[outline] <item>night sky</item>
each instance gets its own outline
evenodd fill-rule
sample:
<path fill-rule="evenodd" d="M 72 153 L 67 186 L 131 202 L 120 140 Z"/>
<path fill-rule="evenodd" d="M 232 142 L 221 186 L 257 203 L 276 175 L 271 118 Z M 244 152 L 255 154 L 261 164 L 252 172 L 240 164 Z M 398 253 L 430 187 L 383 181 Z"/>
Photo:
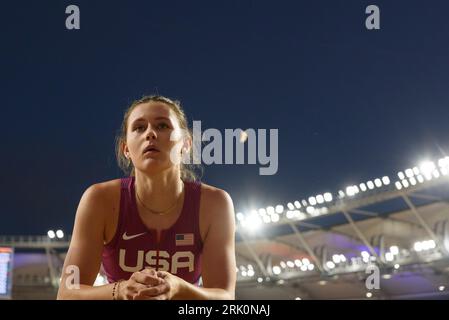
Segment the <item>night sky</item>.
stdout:
<path fill-rule="evenodd" d="M 0 67 L 2 123 L 0 130 L 2 141 L 0 184 L 0 234 L 45 234 L 47 230 L 61 228 L 70 234 L 78 202 L 84 190 L 92 184 L 124 176 L 115 162 L 114 140 L 125 109 L 129 103 L 143 95 L 157 93 L 182 101 L 191 126 L 193 120 L 201 120 L 203 129 L 215 128 L 224 133 L 225 128 L 279 129 L 279 168 L 276 175 L 259 176 L 259 165 L 205 165 L 202 181 L 228 191 L 234 201 L 236 211 L 281 204 L 329 191 L 335 193 L 348 185 L 387 175 L 394 177 L 397 172 L 427 159 L 433 160 L 449 154 L 449 1 L 335 1 L 249 1 L 44 1 L 2 2 L 0 21 L 1 48 Z M 65 7 L 74 3 L 80 7 L 81 30 L 67 30 Z M 380 7 L 380 30 L 367 30 L 365 7 L 374 3 Z"/>

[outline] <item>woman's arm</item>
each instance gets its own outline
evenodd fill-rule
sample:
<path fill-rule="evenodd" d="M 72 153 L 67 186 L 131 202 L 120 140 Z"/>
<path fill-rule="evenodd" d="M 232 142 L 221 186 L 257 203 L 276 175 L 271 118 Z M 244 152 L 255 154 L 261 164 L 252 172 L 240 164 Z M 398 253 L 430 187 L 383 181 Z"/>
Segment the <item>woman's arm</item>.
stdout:
<path fill-rule="evenodd" d="M 101 255 L 103 246 L 105 219 L 108 209 L 106 193 L 105 188 L 100 185 L 93 185 L 84 192 L 79 204 L 76 215 L 74 228 L 69 249 L 67 253 L 62 273 L 60 286 L 57 299 L 112 299 L 112 292 L 113 284 L 110 284 L 102 286 L 92 287 L 98 273 L 101 262 Z"/>
<path fill-rule="evenodd" d="M 202 263 L 202 271 L 203 287 L 197 287 L 170 273 L 159 271 L 158 276 L 166 280 L 164 284 L 151 288 L 141 289 L 134 299 L 180 299 L 185 300 L 204 299 L 219 300 L 223 299 L 228 300 L 235 299 L 236 266 L 235 255 L 235 226 L 233 202 L 230 196 L 224 190 L 208 190 L 208 195 L 204 199 L 204 210 L 206 210 L 213 216 L 203 244 Z"/>

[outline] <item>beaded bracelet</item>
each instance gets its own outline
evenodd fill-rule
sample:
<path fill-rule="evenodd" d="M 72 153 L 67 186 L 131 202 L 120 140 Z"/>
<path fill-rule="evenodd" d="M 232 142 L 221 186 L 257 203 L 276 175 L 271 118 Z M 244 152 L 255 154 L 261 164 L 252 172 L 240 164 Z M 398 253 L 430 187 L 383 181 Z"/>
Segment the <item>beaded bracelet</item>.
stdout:
<path fill-rule="evenodd" d="M 114 284 L 112 291 L 112 299 L 114 300 L 118 300 L 118 293 L 119 287 L 121 280 L 115 283 Z"/>

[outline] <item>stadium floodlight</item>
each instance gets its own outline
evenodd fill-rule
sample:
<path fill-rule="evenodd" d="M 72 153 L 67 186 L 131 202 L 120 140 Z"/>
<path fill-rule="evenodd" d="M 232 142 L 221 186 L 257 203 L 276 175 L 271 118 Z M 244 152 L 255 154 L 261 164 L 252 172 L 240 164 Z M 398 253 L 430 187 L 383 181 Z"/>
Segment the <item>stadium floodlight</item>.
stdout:
<path fill-rule="evenodd" d="M 364 263 L 368 263 L 370 260 L 370 254 L 366 251 L 362 251 L 361 253 L 362 259 Z"/>
<path fill-rule="evenodd" d="M 276 213 L 280 214 L 281 213 L 284 211 L 284 207 L 281 205 L 277 205 L 275 209 Z"/>
<path fill-rule="evenodd" d="M 428 240 L 424 242 L 426 243 L 425 244 L 424 247 L 428 249 L 426 250 L 434 249 L 436 246 L 436 244 L 434 240 Z"/>
<path fill-rule="evenodd" d="M 64 236 L 64 234 L 62 230 L 57 230 L 56 233 L 56 235 L 58 239 L 62 239 Z"/>
<path fill-rule="evenodd" d="M 302 264 L 305 265 L 309 265 L 310 263 L 309 259 L 307 258 L 303 258 L 302 260 Z"/>
<path fill-rule="evenodd" d="M 306 208 L 306 212 L 311 215 L 313 215 L 315 211 L 315 208 L 311 206 L 309 206 Z"/>
<path fill-rule="evenodd" d="M 309 204 L 313 206 L 317 204 L 317 202 L 315 198 L 315 197 L 312 196 L 308 198 L 308 200 Z"/>
<path fill-rule="evenodd" d="M 401 180 L 405 179 L 405 176 L 403 172 L 401 170 L 399 173 L 398 171 L 398 175 L 397 173 L 399 179 Z"/>
<path fill-rule="evenodd" d="M 435 169 L 432 173 L 432 174 L 435 178 L 439 178 L 440 176 L 440 172 L 439 174 L 438 170 Z"/>
<path fill-rule="evenodd" d="M 333 199 L 332 194 L 329 192 L 328 192 L 324 194 L 324 200 L 327 202 L 331 202 Z"/>
<path fill-rule="evenodd" d="M 272 222 L 278 222 L 280 218 L 278 214 L 273 214 L 271 217 Z"/>
<path fill-rule="evenodd" d="M 391 246 L 389 249 L 389 250 L 393 255 L 397 255 L 399 253 L 399 249 L 398 246 L 394 245 L 395 246 Z"/>
<path fill-rule="evenodd" d="M 299 201 L 295 201 L 294 204 L 297 209 L 300 209 L 301 207 L 301 203 Z"/>
<path fill-rule="evenodd" d="M 397 181 L 396 181 L 395 185 L 398 190 L 401 190 L 402 189 L 402 185 L 401 182 Z"/>
<path fill-rule="evenodd" d="M 408 181 L 404 179 L 403 181 L 402 179 L 402 183 L 404 187 L 404 188 L 408 188 L 409 186 L 409 182 Z"/>
<path fill-rule="evenodd" d="M 417 179 L 419 183 L 423 183 L 424 181 L 424 177 L 422 175 L 418 175 L 417 178 Z"/>
<path fill-rule="evenodd" d="M 416 252 L 421 252 L 423 249 L 422 242 L 420 241 L 416 241 L 418 242 L 415 242 L 413 247 Z"/>
<path fill-rule="evenodd" d="M 307 271 L 308 269 L 308 265 L 302 265 L 300 268 L 301 271 Z"/>
<path fill-rule="evenodd" d="M 360 188 L 363 192 L 367 191 L 367 187 L 366 187 L 365 183 L 361 183 L 359 186 Z"/>
<path fill-rule="evenodd" d="M 433 170 L 434 172 L 435 166 L 434 162 L 430 161 L 424 161 L 426 162 L 422 162 L 420 166 L 419 165 L 420 170 L 424 175 L 428 175 L 432 173 Z"/>
<path fill-rule="evenodd" d="M 53 230 L 49 230 L 47 233 L 47 234 L 50 239 L 54 239 L 56 235 L 54 231 Z"/>
<path fill-rule="evenodd" d="M 284 261 L 280 261 L 280 265 L 282 269 L 283 267 L 285 269 L 287 266 L 285 262 Z"/>
<path fill-rule="evenodd" d="M 372 297 L 372 293 L 371 292 L 367 292 L 366 295 L 367 298 L 371 298 Z"/>
<path fill-rule="evenodd" d="M 307 268 L 309 271 L 313 271 L 314 269 L 314 264 L 309 264 L 307 267 Z"/>
<path fill-rule="evenodd" d="M 326 266 L 330 269 L 336 268 L 335 267 L 335 263 L 331 261 L 327 261 L 326 264 Z"/>
<path fill-rule="evenodd" d="M 346 194 L 349 196 L 354 196 L 355 194 L 355 188 L 354 190 L 353 186 L 348 186 L 346 189 Z"/>
<path fill-rule="evenodd" d="M 247 275 L 247 270 L 246 272 L 245 270 L 241 272 L 241 275 L 244 277 L 248 276 Z"/>
<path fill-rule="evenodd" d="M 237 221 L 238 220 L 240 221 L 244 220 L 245 217 L 244 217 L 243 213 L 239 212 L 236 214 Z"/>
<path fill-rule="evenodd" d="M 412 186 L 415 186 L 417 183 L 416 179 L 414 177 L 410 177 L 412 178 L 409 178 L 409 181 Z"/>
<path fill-rule="evenodd" d="M 394 267 L 396 270 L 400 268 L 400 264 L 395 264 Z"/>
<path fill-rule="evenodd" d="M 289 268 L 293 268 L 295 265 L 293 261 L 287 261 L 287 265 Z"/>
<path fill-rule="evenodd" d="M 294 215 L 295 217 L 294 211 L 289 211 L 291 210 L 287 211 L 286 216 L 288 219 L 293 219 Z"/>
<path fill-rule="evenodd" d="M 439 286 L 438 290 L 439 288 L 439 291 L 444 291 L 445 290 L 445 286 L 441 285 L 443 286 Z"/>
<path fill-rule="evenodd" d="M 342 254 L 340 254 L 340 261 L 342 262 L 346 262 L 347 261 L 346 257 Z"/>
<path fill-rule="evenodd" d="M 368 189 L 372 190 L 373 188 L 374 190 L 374 183 L 372 181 L 368 181 L 367 184 Z"/>
<path fill-rule="evenodd" d="M 415 174 L 416 176 L 420 174 L 420 172 L 419 168 L 415 166 L 413 169 L 414 176 Z"/>
<path fill-rule="evenodd" d="M 295 297 L 295 300 L 301 300 L 301 298 L 299 297 Z"/>
<path fill-rule="evenodd" d="M 409 178 L 414 176 L 414 173 L 412 169 L 410 168 L 405 170 L 405 175 Z"/>
<path fill-rule="evenodd" d="M 340 255 L 336 254 L 335 253 L 332 257 L 333 262 L 336 264 L 340 263 Z"/>
<path fill-rule="evenodd" d="M 304 198 L 301 202 L 303 206 L 307 206 L 308 204 L 306 200 Z"/>
<path fill-rule="evenodd" d="M 272 269 L 274 274 L 277 275 L 279 275 L 281 272 L 281 268 L 278 266 L 274 266 Z"/>
<path fill-rule="evenodd" d="M 296 258 L 294 262 L 297 267 L 300 267 L 302 264 L 301 260 L 297 259 Z"/>
<path fill-rule="evenodd" d="M 341 190 L 340 189 L 338 193 L 340 198 L 344 198 L 345 197 L 345 193 Z"/>
<path fill-rule="evenodd" d="M 269 215 L 271 215 L 275 213 L 275 211 L 274 207 L 270 206 L 266 208 L 266 210 Z"/>
<path fill-rule="evenodd" d="M 317 283 L 319 283 L 319 285 L 323 286 L 327 284 L 327 281 L 325 280 L 321 280 Z"/>
<path fill-rule="evenodd" d="M 288 210 L 293 210 L 296 208 L 294 206 L 290 201 L 287 205 L 287 207 L 290 209 Z"/>
<path fill-rule="evenodd" d="M 302 212 L 298 210 L 295 210 L 294 213 L 294 218 L 298 219 L 299 220 L 303 220 L 307 218 L 305 214 Z"/>
<path fill-rule="evenodd" d="M 353 187 L 355 194 L 358 194 L 360 192 L 358 186 L 354 185 Z"/>
<path fill-rule="evenodd" d="M 262 214 L 262 216 L 267 214 L 266 209 L 264 208 L 260 208 L 258 211 L 261 216 Z"/>
<path fill-rule="evenodd" d="M 385 274 L 381 276 L 383 277 L 382 278 L 387 280 L 392 278 L 391 274 Z"/>
<path fill-rule="evenodd" d="M 255 273 L 254 270 L 250 269 L 252 270 L 248 270 L 247 272 L 247 274 L 249 277 L 253 277 Z"/>
<path fill-rule="evenodd" d="M 390 184 L 390 180 L 388 176 L 383 176 L 382 179 L 382 181 L 384 185 L 388 185 Z"/>
<path fill-rule="evenodd" d="M 440 170 L 443 176 L 444 174 L 444 176 L 448 175 L 449 171 L 447 168 L 444 167 L 440 169 Z"/>
<path fill-rule="evenodd" d="M 370 254 L 366 251 L 362 251 L 361 254 L 362 258 L 369 258 L 370 256 Z"/>
<path fill-rule="evenodd" d="M 257 282 L 259 283 L 263 282 L 263 278 L 259 277 L 258 276 Z"/>
<path fill-rule="evenodd" d="M 262 224 L 262 221 L 260 216 L 256 213 L 253 213 L 249 215 L 245 222 L 245 227 L 251 231 L 254 231 L 260 228 Z"/>
<path fill-rule="evenodd" d="M 374 180 L 374 182 L 376 187 L 378 187 L 378 188 L 382 186 L 382 183 L 381 179 L 377 178 Z"/>
<path fill-rule="evenodd" d="M 440 168 L 449 168 L 449 155 L 448 157 L 442 158 L 438 160 L 438 164 Z"/>
<path fill-rule="evenodd" d="M 271 222 L 271 220 L 270 216 L 265 215 L 262 219 L 263 219 L 263 222 L 267 224 Z"/>
<path fill-rule="evenodd" d="M 386 261 L 390 262 L 394 260 L 394 257 L 392 253 L 391 252 L 387 252 L 385 255 L 385 257 Z"/>
<path fill-rule="evenodd" d="M 324 203 L 324 196 L 320 194 L 316 196 L 316 200 L 318 204 L 320 204 Z"/>

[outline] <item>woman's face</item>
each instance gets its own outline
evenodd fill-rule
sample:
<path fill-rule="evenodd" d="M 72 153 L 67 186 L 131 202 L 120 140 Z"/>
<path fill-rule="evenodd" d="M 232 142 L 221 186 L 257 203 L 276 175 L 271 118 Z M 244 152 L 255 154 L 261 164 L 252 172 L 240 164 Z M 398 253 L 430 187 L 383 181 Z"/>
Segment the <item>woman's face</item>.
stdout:
<path fill-rule="evenodd" d="M 151 101 L 139 105 L 135 107 L 129 116 L 126 141 L 126 145 L 124 149 L 125 156 L 131 157 L 134 167 L 138 170 L 152 174 L 157 173 L 174 166 L 178 160 L 174 155 L 180 155 L 182 146 L 182 139 L 174 133 L 181 133 L 177 118 L 174 112 L 169 106 L 164 103 L 155 101 Z"/>

